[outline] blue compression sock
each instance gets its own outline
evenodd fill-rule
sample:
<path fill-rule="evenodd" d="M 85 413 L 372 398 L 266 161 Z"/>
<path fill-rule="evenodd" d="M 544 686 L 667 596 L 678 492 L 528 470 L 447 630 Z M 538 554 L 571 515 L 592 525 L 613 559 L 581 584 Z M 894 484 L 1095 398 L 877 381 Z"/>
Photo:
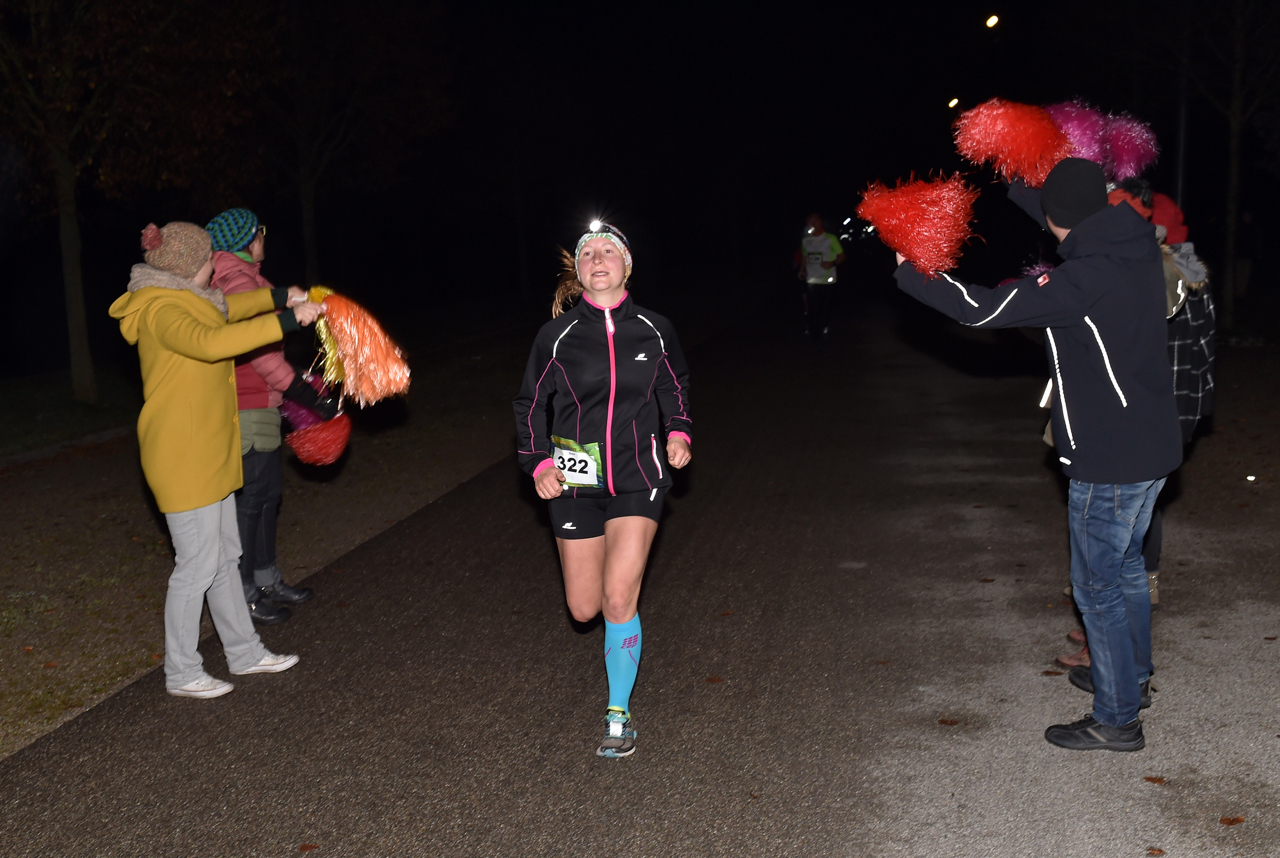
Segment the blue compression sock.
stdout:
<path fill-rule="evenodd" d="M 625 623 L 615 624 L 605 621 L 605 659 L 609 688 L 609 706 L 629 713 L 629 697 L 635 682 L 641 651 L 642 638 L 640 618 L 638 614 Z"/>

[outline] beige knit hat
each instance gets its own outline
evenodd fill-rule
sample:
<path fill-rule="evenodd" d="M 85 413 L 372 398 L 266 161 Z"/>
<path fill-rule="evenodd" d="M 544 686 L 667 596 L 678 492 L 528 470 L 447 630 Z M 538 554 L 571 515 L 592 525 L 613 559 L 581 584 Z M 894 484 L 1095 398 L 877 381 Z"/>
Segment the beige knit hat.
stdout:
<path fill-rule="evenodd" d="M 209 259 L 211 255 L 211 236 L 205 229 L 193 223 L 181 222 L 172 222 L 159 229 L 153 222 L 142 231 L 142 246 L 146 263 L 155 268 L 170 272 L 185 279 L 192 279 Z"/>

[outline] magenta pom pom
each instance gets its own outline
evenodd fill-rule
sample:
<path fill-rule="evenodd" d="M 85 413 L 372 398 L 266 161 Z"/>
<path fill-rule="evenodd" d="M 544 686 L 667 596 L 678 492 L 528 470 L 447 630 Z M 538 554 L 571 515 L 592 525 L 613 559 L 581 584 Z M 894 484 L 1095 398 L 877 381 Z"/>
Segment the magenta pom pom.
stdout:
<path fill-rule="evenodd" d="M 287 420 L 294 431 L 306 429 L 324 422 L 324 418 L 308 408 L 294 401 L 285 399 L 279 407 L 282 416 Z"/>
<path fill-rule="evenodd" d="M 1159 149 L 1155 134 L 1147 124 L 1130 116 L 1123 115 L 1109 118 L 1102 137 L 1107 147 L 1111 176 L 1117 181 L 1139 176 L 1157 160 Z"/>
<path fill-rule="evenodd" d="M 1077 100 L 1047 106 L 1044 108 L 1056 124 L 1066 135 L 1072 147 L 1072 156 L 1086 159 L 1101 165 L 1107 164 L 1107 149 L 1103 137 L 1109 119 L 1099 111 Z"/>
<path fill-rule="evenodd" d="M 1054 270 L 1056 266 L 1050 263 L 1043 261 L 1038 262 L 1027 266 L 1023 268 L 1021 274 L 1023 278 L 1028 277 L 1038 277 Z"/>

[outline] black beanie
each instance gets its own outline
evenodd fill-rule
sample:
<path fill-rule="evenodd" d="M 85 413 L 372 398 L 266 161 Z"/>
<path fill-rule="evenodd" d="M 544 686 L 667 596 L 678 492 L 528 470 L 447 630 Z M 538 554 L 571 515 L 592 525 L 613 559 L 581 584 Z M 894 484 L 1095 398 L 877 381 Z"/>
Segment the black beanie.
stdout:
<path fill-rule="evenodd" d="M 1055 225 L 1069 230 L 1108 205 L 1106 181 L 1102 168 L 1093 162 L 1082 158 L 1066 158 L 1058 163 L 1047 176 L 1041 190 L 1041 206 L 1044 213 Z"/>

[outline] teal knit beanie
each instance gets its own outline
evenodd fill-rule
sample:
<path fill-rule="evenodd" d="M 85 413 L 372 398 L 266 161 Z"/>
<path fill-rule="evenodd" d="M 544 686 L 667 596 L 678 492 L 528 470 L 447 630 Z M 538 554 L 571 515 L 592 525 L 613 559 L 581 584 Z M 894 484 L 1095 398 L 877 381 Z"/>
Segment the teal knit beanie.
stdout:
<path fill-rule="evenodd" d="M 258 217 L 250 210 L 243 208 L 235 208 L 223 212 L 215 217 L 205 228 L 211 234 L 213 250 L 233 252 L 242 250 L 252 242 L 259 225 Z"/>

